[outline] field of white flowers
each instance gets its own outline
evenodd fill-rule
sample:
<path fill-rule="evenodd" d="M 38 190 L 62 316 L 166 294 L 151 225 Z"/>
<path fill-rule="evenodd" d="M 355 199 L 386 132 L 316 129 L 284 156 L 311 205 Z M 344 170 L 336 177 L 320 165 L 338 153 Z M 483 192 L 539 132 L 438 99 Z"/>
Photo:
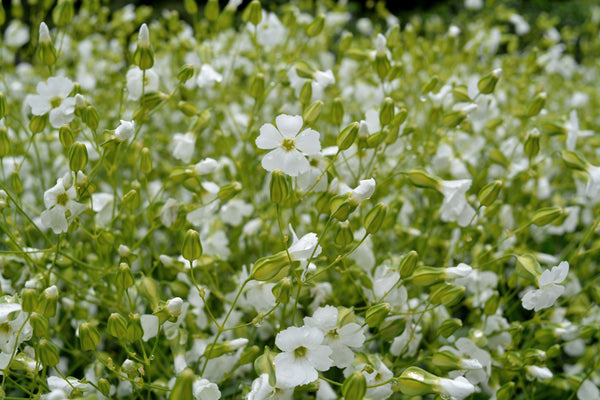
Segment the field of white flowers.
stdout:
<path fill-rule="evenodd" d="M 495 0 L 466 0 L 455 16 L 426 14 L 400 20 L 379 3 L 366 18 L 343 0 L 294 1 L 277 7 L 233 0 L 224 8 L 215 0 L 199 7 L 194 0 L 186 0 L 179 11 L 166 9 L 154 14 L 148 5 L 111 10 L 98 0 L 39 1 L 24 10 L 19 0 L 0 12 L 0 399 L 320 399 L 543 399 L 596 400 L 600 398 L 600 227 L 600 91 L 600 7 L 587 7 L 583 24 L 567 25 L 557 16 L 541 13 L 533 20 Z"/>

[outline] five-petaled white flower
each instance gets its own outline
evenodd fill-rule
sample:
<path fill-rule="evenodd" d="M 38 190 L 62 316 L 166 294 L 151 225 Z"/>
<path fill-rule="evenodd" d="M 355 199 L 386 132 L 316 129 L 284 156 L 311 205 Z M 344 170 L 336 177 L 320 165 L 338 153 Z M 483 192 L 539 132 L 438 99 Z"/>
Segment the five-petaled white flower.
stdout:
<path fill-rule="evenodd" d="M 49 122 L 55 128 L 59 128 L 63 125 L 71 122 L 74 116 L 75 104 L 75 97 L 68 97 L 74 87 L 73 81 L 65 77 L 51 77 L 45 82 L 40 82 L 36 87 L 38 94 L 34 95 L 29 98 L 29 104 L 31 107 L 31 111 L 34 115 L 39 116 L 49 113 Z"/>
<path fill-rule="evenodd" d="M 557 285 L 565 280 L 569 271 L 569 264 L 566 260 L 557 265 L 550 270 L 546 270 L 537 278 L 539 289 L 527 292 L 522 298 L 522 304 L 524 308 L 529 310 L 534 309 L 535 312 L 553 306 L 556 300 L 562 295 L 565 290 L 565 286 Z"/>
<path fill-rule="evenodd" d="M 467 202 L 465 197 L 466 191 L 470 188 L 472 181 L 469 179 L 465 179 L 461 180 L 447 180 L 442 181 L 439 190 L 444 195 L 444 199 L 440 210 L 441 214 L 441 220 L 445 222 L 449 222 L 456 221 L 460 227 L 466 227 L 475 215 L 475 211 Z"/>
<path fill-rule="evenodd" d="M 86 206 L 73 200 L 77 197 L 75 186 L 71 186 L 67 189 L 64 185 L 63 181 L 60 177 L 55 186 L 47 190 L 44 194 L 44 203 L 47 209 L 41 213 L 41 221 L 44 226 L 52 229 L 57 234 L 67 231 L 69 225 L 72 220 L 86 209 Z"/>
<path fill-rule="evenodd" d="M 320 139 L 320 134 L 315 130 L 308 128 L 300 131 L 303 125 L 303 120 L 301 116 L 293 116 L 282 114 L 276 118 L 276 127 L 272 124 L 264 124 L 260 129 L 260 134 L 256 140 L 257 148 L 273 150 L 265 155 L 262 161 L 262 166 L 268 171 L 272 171 L 278 169 L 291 176 L 297 176 L 298 174 L 309 170 L 310 164 L 304 155 L 315 155 L 321 150 Z"/>
<path fill-rule="evenodd" d="M 283 388 L 291 388 L 297 386 L 308 384 L 318 379 L 318 371 L 326 371 L 332 366 L 333 362 L 329 357 L 332 352 L 331 348 L 323 344 L 324 336 L 320 329 L 312 327 L 304 326 L 302 327 L 290 327 L 280 332 L 275 339 L 275 343 L 282 352 L 275 357 L 274 361 L 277 386 Z"/>

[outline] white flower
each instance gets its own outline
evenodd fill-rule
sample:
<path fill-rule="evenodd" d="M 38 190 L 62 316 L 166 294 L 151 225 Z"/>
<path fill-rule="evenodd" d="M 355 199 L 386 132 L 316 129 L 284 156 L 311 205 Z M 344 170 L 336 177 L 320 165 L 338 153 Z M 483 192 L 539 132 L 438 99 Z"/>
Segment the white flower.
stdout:
<path fill-rule="evenodd" d="M 333 362 L 329 357 L 332 352 L 331 348 L 322 344 L 324 337 L 323 333 L 319 329 L 312 327 L 305 326 L 303 327 L 290 327 L 280 332 L 275 339 L 275 343 L 282 352 L 275 357 L 274 361 L 277 385 L 282 388 L 292 388 L 296 386 L 308 384 L 318 379 L 318 371 L 326 371 L 332 366 Z"/>
<path fill-rule="evenodd" d="M 363 369 L 363 375 L 365 375 L 367 386 L 368 387 L 366 392 L 365 397 L 374 400 L 383 400 L 389 398 L 393 393 L 390 383 L 383 384 L 394 377 L 393 373 L 389 369 L 381 360 L 378 360 L 379 364 L 370 374 Z M 359 368 L 363 368 L 364 365 L 359 365 Z"/>
<path fill-rule="evenodd" d="M 260 134 L 256 140 L 257 147 L 263 149 L 274 149 L 265 155 L 262 160 L 262 165 L 265 170 L 270 171 L 277 169 L 291 176 L 297 176 L 298 174 L 309 170 L 310 165 L 305 155 L 315 155 L 320 151 L 321 147 L 319 139 L 319 133 L 309 128 L 305 129 L 300 132 L 303 124 L 303 120 L 301 116 L 292 116 L 283 114 L 276 117 L 276 127 L 272 124 L 264 124 L 260 129 Z"/>
<path fill-rule="evenodd" d="M 135 122 L 133 121 L 120 120 L 120 124 L 115 130 L 115 137 L 121 141 L 125 141 L 134 136 L 135 132 Z"/>
<path fill-rule="evenodd" d="M 600 189 L 600 167 L 588 164 L 586 168 L 586 172 L 588 173 L 589 177 L 586 188 L 586 195 L 590 197 L 596 197 Z"/>
<path fill-rule="evenodd" d="M 318 70 L 313 74 L 313 78 L 311 82 L 311 101 L 322 99 L 325 88 L 335 83 L 335 78 L 331 70 L 322 71 Z M 297 73 L 295 66 L 292 66 L 288 71 L 288 77 L 290 85 L 294 89 L 296 97 L 299 97 L 302 89 L 308 80 L 307 78 L 300 77 Z"/>
<path fill-rule="evenodd" d="M 538 285 L 540 289 L 528 291 L 522 298 L 522 304 L 525 309 L 529 310 L 534 309 L 535 312 L 553 306 L 556 300 L 563 294 L 565 287 L 558 284 L 565 280 L 569 271 L 569 265 L 567 261 L 563 261 L 559 265 L 554 267 L 550 270 L 546 269 L 538 278 Z"/>
<path fill-rule="evenodd" d="M 290 224 L 290 230 L 292 234 L 292 245 L 288 248 L 288 252 L 292 260 L 300 262 L 303 267 L 302 281 L 304 280 L 308 272 L 313 272 L 317 267 L 312 263 L 308 263 L 308 260 L 318 256 L 321 253 L 322 249 L 318 242 L 319 241 L 316 233 L 310 233 L 306 234 L 301 238 L 299 239 Z"/>
<path fill-rule="evenodd" d="M 0 303 L 0 327 L 3 327 L 0 331 L 0 371 L 7 368 L 15 350 L 22 342 L 31 339 L 33 331 L 28 321 L 27 313 L 23 312 L 20 304 L 16 303 Z"/>
<path fill-rule="evenodd" d="M 86 206 L 73 200 L 77 197 L 76 190 L 73 186 L 66 189 L 61 178 L 59 178 L 55 186 L 47 190 L 44 194 L 44 202 L 47 209 L 41 213 L 41 221 L 44 226 L 53 230 L 55 234 L 66 232 L 70 223 L 77 216 L 85 210 Z"/>
<path fill-rule="evenodd" d="M 469 382 L 466 378 L 460 376 L 454 379 L 439 378 L 432 383 L 433 390 L 444 398 L 448 398 L 452 400 L 461 400 L 474 393 L 476 390 L 475 386 Z"/>
<path fill-rule="evenodd" d="M 38 40 L 39 44 L 49 44 L 51 43 L 51 39 L 48 27 L 45 22 L 41 22 L 39 28 L 39 38 Z"/>
<path fill-rule="evenodd" d="M 570 114 L 569 120 L 565 123 L 565 127 L 567 131 L 566 148 L 574 152 L 576 143 L 578 137 L 587 137 L 593 135 L 593 131 L 588 130 L 582 131 L 580 129 L 578 117 L 576 110 L 572 110 Z"/>
<path fill-rule="evenodd" d="M 517 14 L 512 14 L 509 19 L 512 24 L 513 24 L 515 28 L 515 32 L 520 36 L 527 34 L 530 30 L 530 26 L 527 22 L 521 15 Z"/>
<path fill-rule="evenodd" d="M 174 223 L 177 218 L 179 207 L 178 201 L 172 198 L 168 198 L 162 208 L 160 212 L 160 218 L 161 222 L 164 226 L 169 227 Z"/>
<path fill-rule="evenodd" d="M 143 333 L 142 341 L 147 341 L 154 337 L 158 334 L 159 326 L 159 317 L 151 314 L 145 314 L 140 316 L 140 322 L 142 327 Z"/>
<path fill-rule="evenodd" d="M 220 83 L 224 77 L 217 72 L 208 64 L 203 64 L 198 75 L 196 83 L 199 88 L 209 88 L 213 87 L 216 83 Z"/>
<path fill-rule="evenodd" d="M 197 378 L 193 384 L 193 393 L 195 400 L 217 400 L 221 398 L 221 394 L 216 384 L 211 382 L 206 379 L 201 378 Z"/>
<path fill-rule="evenodd" d="M 546 367 L 540 367 L 532 365 L 526 366 L 527 378 L 530 380 L 536 379 L 541 381 L 542 380 L 549 379 L 553 377 L 553 375 L 551 371 Z"/>
<path fill-rule="evenodd" d="M 472 181 L 469 179 L 465 179 L 461 180 L 442 180 L 440 190 L 444 196 L 444 200 L 440 209 L 442 221 L 447 222 L 456 221 L 460 227 L 466 227 L 475 215 L 475 211 L 467 202 L 465 197 L 466 191 L 470 188 Z"/>
<path fill-rule="evenodd" d="M 65 77 L 50 77 L 47 81 L 38 83 L 36 87 L 38 94 L 30 97 L 29 102 L 32 114 L 39 116 L 44 115 L 49 112 L 49 122 L 55 128 L 59 128 L 63 125 L 71 122 L 74 116 L 75 102 L 75 97 L 67 97 L 73 89 L 74 85 L 72 81 Z"/>
<path fill-rule="evenodd" d="M 24 45 L 29 42 L 30 37 L 29 32 L 29 28 L 18 19 L 14 18 L 7 27 L 4 33 L 3 41 L 6 46 L 18 48 Z"/>
<path fill-rule="evenodd" d="M 278 18 L 275 13 L 263 11 L 261 22 L 256 27 L 250 23 L 247 24 L 248 31 L 256 32 L 256 39 L 264 48 L 270 48 L 282 43 L 286 40 L 287 29 L 285 27 Z"/>
<path fill-rule="evenodd" d="M 323 343 L 329 346 L 332 351 L 331 357 L 334 366 L 341 368 L 345 368 L 351 365 L 354 361 L 354 353 L 350 348 L 359 348 L 363 345 L 365 338 L 360 326 L 356 323 L 352 322 L 339 327 L 337 323 L 338 317 L 338 309 L 332 306 L 326 306 L 318 309 L 314 312 L 312 317 L 305 317 L 304 322 L 306 326 L 318 328 L 325 336 Z"/>
<path fill-rule="evenodd" d="M 484 3 L 483 0 L 465 0 L 464 4 L 465 8 L 473 10 L 478 10 L 482 8 L 483 8 Z"/>
<path fill-rule="evenodd" d="M 240 199 L 233 199 L 221 207 L 220 214 L 222 221 L 233 226 L 237 226 L 241 224 L 244 218 L 251 215 L 254 209 L 252 205 Z"/>
<path fill-rule="evenodd" d="M 204 175 L 212 172 L 216 169 L 218 165 L 217 161 L 211 158 L 207 158 L 197 163 L 194 167 L 195 173 L 199 175 Z"/>
<path fill-rule="evenodd" d="M 455 267 L 452 267 L 446 268 L 444 272 L 445 274 L 446 279 L 464 278 L 470 274 L 472 270 L 472 267 L 464 263 L 459 263 L 459 265 Z"/>
<path fill-rule="evenodd" d="M 246 400 L 291 400 L 293 395 L 293 388 L 279 389 L 281 388 L 274 387 L 269 384 L 269 378 L 268 374 L 263 374 L 255 379 L 252 384 L 252 389 L 246 396 Z"/>
<path fill-rule="evenodd" d="M 126 84 L 129 95 L 129 99 L 135 101 L 140 99 L 143 93 L 152 93 L 158 91 L 159 83 L 158 75 L 151 69 L 145 70 L 145 74 L 139 67 L 134 67 L 127 72 L 126 78 L 127 84 Z"/>
<path fill-rule="evenodd" d="M 372 178 L 365 180 L 361 180 L 356 188 L 351 191 L 351 198 L 359 203 L 366 200 L 370 199 L 373 194 L 375 190 L 376 183 L 374 179 Z"/>
<path fill-rule="evenodd" d="M 589 379 L 585 379 L 587 380 L 583 381 L 577 392 L 577 396 L 578 400 L 592 400 L 600 398 L 600 391 L 596 385 Z"/>
<path fill-rule="evenodd" d="M 189 163 L 191 160 L 194 153 L 196 138 L 193 132 L 188 132 L 184 134 L 178 133 L 174 134 L 173 139 L 174 146 L 173 153 L 174 158 L 182 161 L 185 163 Z"/>

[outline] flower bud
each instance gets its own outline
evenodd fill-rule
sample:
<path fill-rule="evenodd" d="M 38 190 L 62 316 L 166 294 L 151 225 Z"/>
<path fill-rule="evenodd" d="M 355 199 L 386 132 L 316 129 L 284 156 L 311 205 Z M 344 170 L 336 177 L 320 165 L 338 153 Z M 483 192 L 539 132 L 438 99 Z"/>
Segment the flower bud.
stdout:
<path fill-rule="evenodd" d="M 459 102 L 466 102 L 470 103 L 473 102 L 468 93 L 468 89 L 466 85 L 456 85 L 452 90 L 452 94 L 455 100 Z"/>
<path fill-rule="evenodd" d="M 409 180 L 414 186 L 438 190 L 441 184 L 441 180 L 434 176 L 429 174 L 423 170 L 417 169 L 412 169 L 406 173 Z"/>
<path fill-rule="evenodd" d="M 438 85 L 440 81 L 439 77 L 435 74 L 429 81 L 424 84 L 421 90 L 422 94 L 427 94 L 435 89 Z"/>
<path fill-rule="evenodd" d="M 416 251 L 412 250 L 403 257 L 399 264 L 398 269 L 402 278 L 405 279 L 411 276 L 415 269 L 417 265 L 418 259 L 418 254 Z"/>
<path fill-rule="evenodd" d="M 177 75 L 177 79 L 182 83 L 186 82 L 193 77 L 194 71 L 194 66 L 190 64 L 184 64 L 180 69 Z M 191 0 L 189 1 L 194 1 L 195 4 L 195 0 Z"/>
<path fill-rule="evenodd" d="M 178 109 L 185 115 L 189 117 L 192 117 L 198 115 L 199 111 L 197 107 L 194 105 L 188 102 L 180 101 L 177 106 Z"/>
<path fill-rule="evenodd" d="M 254 368 L 258 376 L 266 373 L 269 377 L 269 385 L 273 387 L 276 385 L 276 379 L 274 361 L 274 356 L 267 345 L 262 355 L 256 358 L 254 362 Z"/>
<path fill-rule="evenodd" d="M 386 216 L 387 210 L 387 206 L 383 203 L 380 202 L 368 212 L 365 218 L 364 222 L 364 226 L 368 234 L 373 234 L 377 232 L 381 227 Z"/>
<path fill-rule="evenodd" d="M 302 105 L 306 105 L 310 103 L 312 96 L 312 79 L 308 79 L 303 85 L 303 86 L 300 92 L 299 100 Z"/>
<path fill-rule="evenodd" d="M 41 22 L 39 29 L 39 36 L 37 52 L 38 57 L 42 63 L 47 66 L 51 66 L 55 64 L 57 57 L 56 50 L 52 43 L 49 32 L 48 27 L 44 22 Z"/>
<path fill-rule="evenodd" d="M 9 155 L 11 151 L 11 141 L 8 135 L 8 130 L 4 127 L 0 127 L 0 159 L 5 157 Z"/>
<path fill-rule="evenodd" d="M 496 395 L 497 400 L 511 400 L 514 398 L 515 390 L 515 383 L 511 381 L 503 385 L 497 390 Z"/>
<path fill-rule="evenodd" d="M 460 319 L 456 318 L 450 318 L 452 319 L 447 319 L 443 321 L 437 331 L 442 336 L 446 338 L 447 338 L 451 335 L 457 330 L 462 327 L 462 322 Z"/>
<path fill-rule="evenodd" d="M 383 339 L 392 341 L 396 337 L 401 334 L 406 327 L 405 321 L 399 318 L 395 319 L 390 318 L 383 321 L 379 328 L 379 333 Z"/>
<path fill-rule="evenodd" d="M 444 369 L 460 369 L 458 365 L 460 361 L 460 357 L 453 352 L 449 350 L 446 350 L 435 353 L 432 358 L 432 363 L 437 367 Z"/>
<path fill-rule="evenodd" d="M 64 149 L 71 149 L 72 146 L 74 142 L 74 138 L 73 133 L 70 127 L 70 126 L 65 124 L 59 128 L 59 139 Z"/>
<path fill-rule="evenodd" d="M 411 278 L 416 285 L 423 286 L 429 286 L 442 281 L 444 278 L 444 273 L 442 268 L 428 267 L 424 266 L 419 268 L 416 272 L 414 272 Z"/>
<path fill-rule="evenodd" d="M 256 26 L 261 22 L 262 18 L 262 10 L 260 2 L 257 0 L 252 0 L 249 4 L 244 10 L 242 14 L 242 20 L 246 23 L 250 22 L 252 24 Z"/>
<path fill-rule="evenodd" d="M 345 52 L 349 50 L 353 40 L 353 36 L 352 32 L 344 31 L 341 36 L 340 40 L 339 41 L 339 48 L 340 52 Z"/>
<path fill-rule="evenodd" d="M 240 338 L 234 340 L 217 343 L 212 344 L 206 347 L 204 354 L 205 357 L 210 359 L 215 358 L 220 356 L 237 350 L 243 347 L 245 347 L 249 340 L 245 338 Z"/>
<path fill-rule="evenodd" d="M 44 115 L 36 116 L 37 115 L 32 116 L 29 124 L 29 128 L 34 135 L 43 131 L 48 121 L 48 114 Z"/>
<path fill-rule="evenodd" d="M 48 318 L 55 316 L 59 295 L 57 287 L 53 285 L 44 290 L 41 295 L 37 305 L 37 312 L 43 315 Z"/>
<path fill-rule="evenodd" d="M 0 4 L 0 27 L 5 23 L 6 19 L 6 15 L 5 10 L 1 2 Z"/>
<path fill-rule="evenodd" d="M 191 15 L 196 15 L 198 11 L 198 7 L 196 1 L 197 0 L 184 0 L 184 8 L 187 13 Z"/>
<path fill-rule="evenodd" d="M 201 243 L 199 233 L 196 231 L 191 229 L 186 232 L 183 242 L 182 249 L 182 255 L 184 259 L 188 260 L 191 264 L 202 256 L 203 251 Z"/>
<path fill-rule="evenodd" d="M 19 171 L 15 170 L 11 173 L 10 181 L 12 190 L 15 194 L 20 195 L 23 193 L 23 185 L 19 175 Z"/>
<path fill-rule="evenodd" d="M 586 171 L 588 163 L 585 159 L 580 153 L 568 150 L 563 150 L 561 153 L 561 158 L 568 168 L 581 171 Z"/>
<path fill-rule="evenodd" d="M 117 313 L 113 313 L 108 317 L 107 328 L 108 333 L 117 338 L 124 338 L 127 333 L 127 320 L 121 315 Z"/>
<path fill-rule="evenodd" d="M 285 251 L 282 251 L 271 256 L 260 258 L 254 265 L 250 277 L 258 281 L 268 281 L 277 278 L 282 278 L 287 275 L 289 269 L 290 263 L 289 257 Z"/>
<path fill-rule="evenodd" d="M 329 204 L 331 212 L 331 216 L 341 221 L 347 220 L 350 214 L 357 208 L 358 204 L 352 201 L 348 195 L 349 194 L 341 194 L 331 198 Z"/>
<path fill-rule="evenodd" d="M 342 392 L 344 399 L 349 400 L 362 400 L 365 395 L 367 387 L 366 378 L 364 374 L 360 371 L 355 371 L 347 377 L 343 383 L 342 388 Z"/>
<path fill-rule="evenodd" d="M 338 222 L 336 230 L 334 234 L 334 244 L 342 249 L 351 244 L 354 240 L 353 232 L 350 225 L 348 221 L 344 221 L 342 222 Z"/>
<path fill-rule="evenodd" d="M 318 194 L 317 199 L 315 203 L 315 207 L 318 212 L 322 214 L 326 214 L 330 212 L 329 202 L 332 196 L 329 192 L 324 191 Z"/>
<path fill-rule="evenodd" d="M 391 64 L 389 60 L 385 51 L 376 51 L 375 59 L 373 63 L 373 67 L 380 80 L 384 80 L 391 68 Z"/>
<path fill-rule="evenodd" d="M 152 162 L 152 158 L 150 152 L 150 151 L 147 147 L 143 147 L 141 152 L 140 163 L 140 168 L 141 172 L 145 175 L 149 175 L 152 171 L 153 167 Z"/>
<path fill-rule="evenodd" d="M 128 208 L 132 212 L 138 209 L 140 201 L 138 193 L 135 189 L 132 189 L 124 195 L 122 199 L 122 204 Z"/>
<path fill-rule="evenodd" d="M 388 316 L 392 309 L 391 305 L 388 303 L 379 303 L 370 307 L 366 312 L 365 316 L 365 320 L 368 326 L 372 328 L 379 327 L 384 320 Z"/>
<path fill-rule="evenodd" d="M 502 68 L 496 68 L 492 72 L 481 79 L 478 83 L 478 89 L 481 94 L 488 94 L 493 93 L 500 76 L 502 72 Z"/>
<path fill-rule="evenodd" d="M 98 378 L 97 386 L 99 390 L 104 396 L 109 397 L 110 395 L 111 384 L 110 383 L 106 378 L 100 378 L 99 380 Z"/>
<path fill-rule="evenodd" d="M 398 379 L 398 387 L 402 393 L 408 396 L 421 396 L 432 392 L 432 383 L 437 378 L 436 376 L 421 369 L 421 368 L 412 366 L 404 370 Z"/>
<path fill-rule="evenodd" d="M 344 107 L 341 98 L 337 97 L 333 100 L 331 111 L 330 114 L 331 118 L 331 122 L 336 125 L 338 125 L 342 123 L 344 115 Z"/>
<path fill-rule="evenodd" d="M 141 70 L 145 70 L 149 69 L 153 66 L 154 62 L 154 53 L 151 46 L 149 35 L 149 31 L 147 26 L 144 22 L 140 28 L 138 37 L 138 41 L 136 49 L 133 55 L 133 60 L 134 64 L 138 66 Z"/>
<path fill-rule="evenodd" d="M 84 322 L 79 325 L 79 333 L 80 343 L 83 351 L 94 351 L 101 340 L 101 336 L 96 327 L 87 322 Z"/>
<path fill-rule="evenodd" d="M 24 288 L 21 293 L 21 306 L 23 312 L 31 312 L 38 308 L 37 307 L 38 297 L 35 289 L 29 288 Z"/>
<path fill-rule="evenodd" d="M 525 154 L 527 154 L 530 160 L 531 160 L 537 156 L 540 150 L 540 132 L 535 128 L 528 133 L 524 144 L 524 148 Z"/>
<path fill-rule="evenodd" d="M 459 303 L 464 296 L 466 289 L 462 286 L 455 286 L 446 283 L 442 283 L 434 287 L 430 296 L 432 304 L 441 304 L 447 307 L 450 307 Z"/>
<path fill-rule="evenodd" d="M 286 175 L 282 171 L 278 170 L 274 170 L 272 173 L 269 187 L 270 189 L 270 196 L 271 202 L 276 204 L 280 204 L 284 202 L 288 197 L 291 190 L 290 184 Z"/>
<path fill-rule="evenodd" d="M 272 289 L 272 293 L 275 297 L 277 303 L 288 304 L 292 289 L 292 282 L 289 277 L 285 277 L 275 284 L 275 285 Z"/>
<path fill-rule="evenodd" d="M 354 142 L 358 134 L 360 126 L 359 122 L 353 122 L 341 131 L 337 138 L 336 142 L 339 149 L 341 151 L 347 150 Z"/>
<path fill-rule="evenodd" d="M 390 97 L 386 97 L 381 107 L 379 114 L 379 120 L 382 127 L 390 123 L 394 117 L 395 110 L 395 106 L 394 102 Z"/>
<path fill-rule="evenodd" d="M 316 72 L 316 70 L 307 62 L 303 60 L 299 60 L 301 61 L 297 61 L 294 65 L 295 70 L 299 77 L 306 79 L 313 79 Z"/>
<path fill-rule="evenodd" d="M 217 195 L 218 198 L 223 202 L 225 202 L 231 199 L 236 195 L 242 190 L 242 185 L 238 182 L 235 182 L 228 184 L 221 187 Z"/>
<path fill-rule="evenodd" d="M 484 314 L 490 316 L 495 314 L 498 308 L 499 303 L 500 299 L 499 292 L 495 290 L 491 297 L 487 300 L 484 306 Z"/>
<path fill-rule="evenodd" d="M 176 379 L 175 384 L 170 392 L 168 400 L 194 400 L 193 384 L 196 379 L 195 375 L 192 369 L 186 367 L 179 375 Z"/>
<path fill-rule="evenodd" d="M 215 21 L 218 19 L 220 10 L 219 9 L 219 4 L 218 0 L 208 0 L 204 10 L 204 15 L 208 21 Z"/>
<path fill-rule="evenodd" d="M 80 171 L 84 169 L 88 162 L 88 155 L 87 148 L 84 143 L 79 142 L 75 142 L 71 147 L 69 151 L 69 165 L 71 170 L 76 172 Z"/>
<path fill-rule="evenodd" d="M 531 218 L 532 224 L 539 226 L 543 226 L 549 224 L 558 218 L 563 215 L 563 209 L 559 207 L 546 207 L 548 208 L 543 208 L 536 211 Z"/>
<path fill-rule="evenodd" d="M 501 181 L 498 180 L 491 182 L 484 186 L 480 191 L 478 195 L 478 199 L 480 204 L 487 207 L 493 203 L 498 197 L 503 185 Z"/>
<path fill-rule="evenodd" d="M 306 27 L 305 32 L 310 38 L 314 37 L 320 34 L 324 27 L 325 21 L 325 16 L 324 14 L 320 14 Z"/>
<path fill-rule="evenodd" d="M 532 254 L 526 254 L 522 256 L 517 256 L 517 271 L 523 276 L 536 281 L 538 275 L 542 274 L 541 268 L 537 260 Z"/>
<path fill-rule="evenodd" d="M 559 344 L 554 344 L 546 350 L 546 355 L 548 359 L 556 358 L 557 357 L 561 355 L 561 348 Z"/>
<path fill-rule="evenodd" d="M 74 15 L 74 9 L 73 0 L 59 0 L 57 4 L 54 8 L 52 14 L 52 19 L 54 23 L 57 27 L 62 27 L 66 25 L 73 19 Z"/>
<path fill-rule="evenodd" d="M 49 334 L 49 322 L 47 317 L 35 312 L 30 313 L 30 323 L 34 333 L 37 336 L 47 337 Z"/>
<path fill-rule="evenodd" d="M 138 290 L 140 294 L 149 304 L 152 310 L 154 311 L 158 309 L 158 304 L 160 300 L 160 293 L 159 289 L 158 284 L 154 278 L 144 276 L 138 283 Z"/>
<path fill-rule="evenodd" d="M 317 100 L 309 105 L 303 112 L 302 117 L 305 124 L 311 124 L 315 122 L 319 116 L 321 112 L 323 104 L 324 104 L 322 100 Z"/>
<path fill-rule="evenodd" d="M 96 109 L 92 105 L 88 105 L 85 112 L 82 119 L 83 121 L 90 129 L 95 130 L 98 128 L 99 124 L 100 118 Z"/>
<path fill-rule="evenodd" d="M 209 110 L 202 110 L 198 116 L 196 121 L 193 126 L 192 131 L 199 133 L 205 129 L 210 123 L 211 118 L 211 114 Z"/>
<path fill-rule="evenodd" d="M 257 74 L 253 76 L 250 87 L 250 95 L 256 100 L 263 98 L 265 86 L 265 81 L 264 74 L 262 73 L 257 73 Z"/>
<path fill-rule="evenodd" d="M 545 103 L 547 96 L 545 92 L 539 92 L 528 104 L 526 110 L 526 117 L 532 117 L 538 115 L 545 105 Z"/>
<path fill-rule="evenodd" d="M 36 352 L 39 356 L 41 362 L 44 367 L 53 367 L 58 364 L 60 359 L 58 351 L 55 345 L 51 342 L 44 338 L 39 341 L 37 348 L 37 352 Z"/>
<path fill-rule="evenodd" d="M 254 346 L 247 347 L 241 354 L 239 360 L 239 365 L 243 365 L 254 362 L 260 352 L 260 348 L 256 345 L 252 345 Z"/>
<path fill-rule="evenodd" d="M 8 115 L 8 109 L 7 100 L 5 94 L 2 92 L 0 92 L 0 120 Z"/>
<path fill-rule="evenodd" d="M 135 280 L 132 271 L 127 263 L 120 263 L 117 271 L 116 284 L 120 291 L 121 291 L 133 286 L 135 284 Z"/>

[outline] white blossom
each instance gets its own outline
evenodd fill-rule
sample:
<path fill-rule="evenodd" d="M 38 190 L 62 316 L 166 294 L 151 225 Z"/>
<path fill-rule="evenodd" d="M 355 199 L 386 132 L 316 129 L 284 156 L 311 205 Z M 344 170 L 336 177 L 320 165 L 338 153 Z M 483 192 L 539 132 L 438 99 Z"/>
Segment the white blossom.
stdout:
<path fill-rule="evenodd" d="M 558 284 L 563 282 L 567 277 L 569 270 L 569 265 L 567 261 L 563 261 L 559 265 L 554 267 L 550 270 L 546 269 L 537 279 L 539 289 L 528 291 L 522 298 L 522 304 L 524 308 L 529 310 L 534 309 L 535 312 L 553 306 L 556 300 L 563 294 L 565 287 Z"/>

